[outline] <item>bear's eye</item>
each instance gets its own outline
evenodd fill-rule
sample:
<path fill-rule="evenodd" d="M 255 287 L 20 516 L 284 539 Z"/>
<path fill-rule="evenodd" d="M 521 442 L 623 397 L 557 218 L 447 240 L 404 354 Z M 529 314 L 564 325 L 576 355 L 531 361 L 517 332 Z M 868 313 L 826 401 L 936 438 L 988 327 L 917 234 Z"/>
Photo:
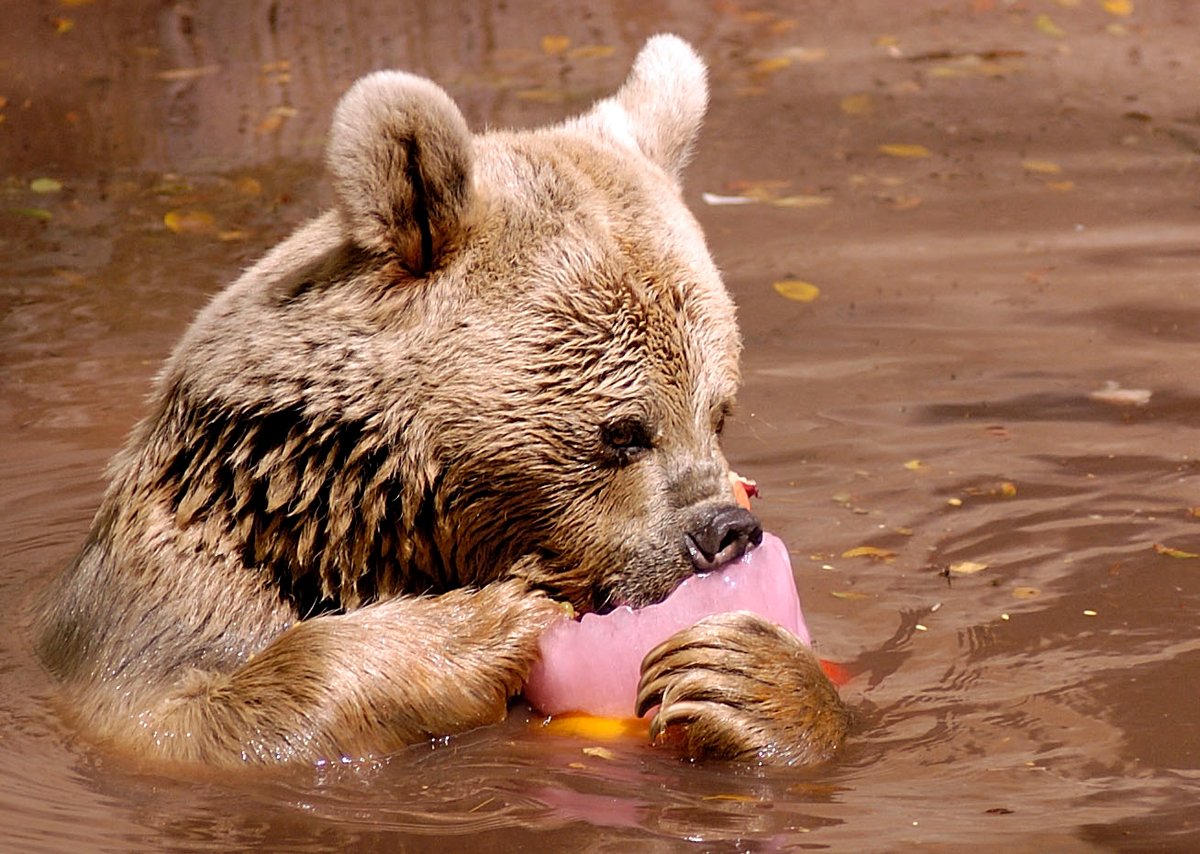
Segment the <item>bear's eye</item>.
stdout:
<path fill-rule="evenodd" d="M 615 456 L 618 462 L 625 464 L 652 449 L 652 439 L 646 424 L 638 417 L 620 417 L 601 426 L 601 439 L 607 451 Z"/>

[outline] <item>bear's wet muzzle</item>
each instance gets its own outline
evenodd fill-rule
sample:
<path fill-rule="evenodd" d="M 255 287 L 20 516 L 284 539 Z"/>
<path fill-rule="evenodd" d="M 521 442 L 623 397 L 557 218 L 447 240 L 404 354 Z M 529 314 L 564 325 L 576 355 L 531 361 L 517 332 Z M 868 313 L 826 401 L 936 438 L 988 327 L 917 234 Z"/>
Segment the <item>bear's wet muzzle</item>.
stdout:
<path fill-rule="evenodd" d="M 715 504 L 700 509 L 695 515 L 683 537 L 683 544 L 696 572 L 709 572 L 724 564 L 739 558 L 751 547 L 761 544 L 763 531 L 758 519 L 748 510 L 733 504 Z"/>

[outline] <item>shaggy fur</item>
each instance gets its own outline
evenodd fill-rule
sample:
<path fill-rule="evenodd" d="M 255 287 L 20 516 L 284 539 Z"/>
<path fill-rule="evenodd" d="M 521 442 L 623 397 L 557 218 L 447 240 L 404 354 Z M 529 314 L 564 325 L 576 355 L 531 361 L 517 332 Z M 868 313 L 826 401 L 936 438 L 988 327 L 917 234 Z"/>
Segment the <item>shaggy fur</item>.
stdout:
<path fill-rule="evenodd" d="M 538 637 L 567 599 L 580 611 L 660 600 L 694 569 L 682 539 L 730 501 L 718 435 L 737 388 L 739 343 L 733 308 L 695 222 L 680 200 L 679 181 L 707 101 L 703 64 L 683 42 L 663 35 L 648 42 L 623 89 L 582 117 L 544 130 L 472 136 L 454 103 L 431 82 L 397 72 L 378 72 L 357 82 L 337 107 L 328 151 L 337 207 L 299 229 L 212 301 L 190 328 L 158 377 L 147 416 L 112 463 L 110 485 L 79 557 L 46 593 L 39 647 L 85 732 L 113 749 L 166 759 L 224 765 L 358 757 L 497 721 L 529 675 Z M 807 761 L 825 757 L 841 742 L 845 713 L 807 650 L 750 618 L 708 624 L 704 656 L 686 632 L 649 660 L 644 695 L 663 702 L 659 722 L 694 721 L 693 754 Z M 720 697 L 689 690 L 735 661 L 758 681 L 732 682 Z"/>

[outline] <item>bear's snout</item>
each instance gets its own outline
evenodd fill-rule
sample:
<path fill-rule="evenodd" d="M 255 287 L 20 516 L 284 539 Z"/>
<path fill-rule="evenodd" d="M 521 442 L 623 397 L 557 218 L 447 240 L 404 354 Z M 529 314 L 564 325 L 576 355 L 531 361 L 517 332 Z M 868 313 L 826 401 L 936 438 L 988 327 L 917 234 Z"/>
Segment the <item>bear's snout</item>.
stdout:
<path fill-rule="evenodd" d="M 734 504 L 718 504 L 706 507 L 697 512 L 690 528 L 684 535 L 684 545 L 697 572 L 711 571 L 724 564 L 739 558 L 753 545 L 759 545 L 762 540 L 762 526 L 750 511 Z"/>

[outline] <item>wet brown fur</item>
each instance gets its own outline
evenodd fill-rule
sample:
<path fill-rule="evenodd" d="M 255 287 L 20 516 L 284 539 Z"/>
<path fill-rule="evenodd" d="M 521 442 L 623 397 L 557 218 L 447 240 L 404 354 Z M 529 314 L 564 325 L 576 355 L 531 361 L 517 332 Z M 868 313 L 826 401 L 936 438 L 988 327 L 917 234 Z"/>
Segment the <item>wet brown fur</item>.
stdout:
<path fill-rule="evenodd" d="M 732 306 L 677 185 L 705 107 L 704 68 L 689 47 L 671 36 L 649 41 L 621 92 L 579 118 L 542 130 L 472 136 L 451 100 L 431 82 L 393 71 L 367 76 L 344 97 L 334 118 L 328 157 L 339 203 L 269 253 L 202 311 L 160 373 L 147 416 L 111 464 L 111 483 L 80 555 L 46 594 L 38 644 L 84 732 L 109 747 L 141 755 L 220 766 L 359 757 L 502 719 L 535 659 L 537 638 L 566 598 L 581 610 L 657 601 L 693 570 L 680 539 L 698 508 L 729 501 L 717 433 L 737 388 L 739 343 Z M 755 705 L 733 691 L 722 702 L 742 714 L 707 726 L 705 707 L 672 707 L 670 692 L 659 717 L 695 721 L 711 755 L 822 758 L 840 743 L 841 731 L 810 716 L 813 698 L 841 710 L 810 655 L 742 622 L 715 624 L 710 646 L 757 647 L 746 659 L 777 685 L 779 669 L 801 669 L 803 695 Z M 648 447 L 614 448 L 603 436 L 621 419 L 645 426 Z M 712 662 L 664 656 L 693 680 Z M 797 737 L 820 745 L 808 753 L 766 742 Z M 671 678 L 655 669 L 653 691 Z M 785 725 L 754 724 L 763 714 Z"/>

